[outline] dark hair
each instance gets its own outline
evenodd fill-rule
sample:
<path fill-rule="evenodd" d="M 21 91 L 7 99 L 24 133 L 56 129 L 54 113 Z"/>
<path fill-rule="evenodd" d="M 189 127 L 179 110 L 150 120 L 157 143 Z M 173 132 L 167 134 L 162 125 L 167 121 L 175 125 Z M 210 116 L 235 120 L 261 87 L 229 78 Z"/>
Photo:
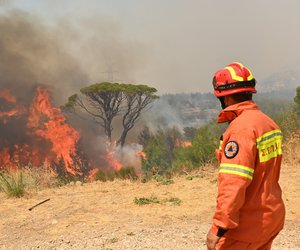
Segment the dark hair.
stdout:
<path fill-rule="evenodd" d="M 232 98 L 238 103 L 238 102 L 242 102 L 250 100 L 252 100 L 252 93 L 250 92 L 242 92 L 240 93 L 239 93 L 231 95 Z"/>

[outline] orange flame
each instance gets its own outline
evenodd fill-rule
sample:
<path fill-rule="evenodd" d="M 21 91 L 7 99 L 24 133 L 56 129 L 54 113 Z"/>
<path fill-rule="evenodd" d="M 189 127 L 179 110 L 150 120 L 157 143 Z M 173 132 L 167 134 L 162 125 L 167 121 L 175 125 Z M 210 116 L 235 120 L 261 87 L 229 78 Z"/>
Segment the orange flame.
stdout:
<path fill-rule="evenodd" d="M 11 169 L 16 169 L 21 166 L 31 166 L 38 167 L 43 165 L 54 168 L 57 174 L 63 173 L 64 174 L 79 175 L 88 174 L 93 180 L 99 168 L 109 168 L 117 171 L 121 170 L 124 164 L 136 166 L 136 158 L 140 163 L 140 156 L 146 158 L 145 152 L 136 153 L 142 149 L 132 147 L 130 152 L 119 148 L 114 144 L 107 143 L 105 153 L 97 159 L 92 159 L 89 163 L 84 155 L 78 151 L 80 136 L 79 132 L 68 124 L 65 117 L 60 109 L 53 106 L 51 100 L 49 93 L 46 88 L 38 87 L 36 90 L 36 95 L 29 108 L 20 108 L 16 98 L 8 90 L 0 91 L 0 100 L 4 102 L 4 106 L 7 110 L 0 110 L 0 122 L 7 127 L 11 125 L 6 122 L 13 117 L 20 115 L 27 116 L 20 120 L 20 136 L 22 141 L 13 141 L 20 138 L 11 136 L 0 150 L 0 168 Z M 12 120 L 12 125 L 19 128 L 18 124 L 19 120 Z M 105 164 L 99 166 L 99 161 Z"/>
<path fill-rule="evenodd" d="M 189 147 L 193 145 L 192 144 L 191 141 L 182 141 L 181 144 L 181 146 L 185 148 L 185 147 Z"/>
<path fill-rule="evenodd" d="M 24 113 L 24 109 L 19 107 L 13 107 L 15 108 L 11 108 L 11 110 L 5 111 L 0 111 L 0 118 L 2 118 L 4 124 L 6 124 L 8 120 L 9 117 L 16 116 L 21 114 Z M 2 99 L 8 104 L 16 106 L 16 98 L 7 90 L 1 90 L 0 93 L 0 99 Z"/>
<path fill-rule="evenodd" d="M 3 149 L 0 153 L 0 162 L 1 166 L 6 166 L 4 167 L 10 168 L 12 167 L 10 154 L 9 153 L 9 147 L 8 149 L 7 147 Z"/>
<path fill-rule="evenodd" d="M 192 146 L 192 145 L 191 141 L 185 140 L 186 141 L 181 141 L 177 139 L 175 142 L 175 146 L 178 147 L 183 147 L 184 148 Z"/>
<path fill-rule="evenodd" d="M 1 90 L 0 93 L 0 99 L 2 99 L 9 103 L 16 103 L 16 98 L 12 95 L 11 94 L 8 90 Z"/>
<path fill-rule="evenodd" d="M 138 151 L 136 155 L 144 160 L 145 160 L 149 159 L 147 158 L 147 154 L 143 151 L 139 151 L 139 153 Z"/>
<path fill-rule="evenodd" d="M 98 173 L 99 169 L 98 168 L 94 168 L 90 170 L 88 175 L 88 179 L 91 181 L 96 180 L 97 171 Z"/>
<path fill-rule="evenodd" d="M 106 155 L 105 155 L 102 157 L 108 165 L 109 167 L 114 169 L 115 171 L 119 171 L 123 167 L 121 162 L 116 154 L 117 147 L 115 142 L 112 146 L 108 141 L 106 144 Z"/>
<path fill-rule="evenodd" d="M 32 129 L 34 134 L 50 142 L 52 146 L 50 150 L 54 153 L 56 162 L 58 162 L 62 159 L 66 168 L 67 172 L 73 175 L 80 174 L 80 167 L 75 164 L 73 158 L 76 154 L 76 146 L 78 142 L 80 137 L 78 132 L 67 123 L 65 118 L 60 109 L 53 107 L 50 101 L 49 94 L 47 90 L 39 87 L 37 89 L 37 95 L 35 100 L 33 104 L 31 105 L 28 120 L 28 128 Z"/>

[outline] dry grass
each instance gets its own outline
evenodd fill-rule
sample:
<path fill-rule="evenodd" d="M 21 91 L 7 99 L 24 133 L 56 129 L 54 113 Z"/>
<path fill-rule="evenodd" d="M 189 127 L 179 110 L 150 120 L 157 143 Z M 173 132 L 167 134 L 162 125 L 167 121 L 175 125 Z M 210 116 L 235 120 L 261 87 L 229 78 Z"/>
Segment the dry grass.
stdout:
<path fill-rule="evenodd" d="M 0 210 L 1 217 L 0 230 L 0 249 L 123 249 L 176 249 L 180 250 L 205 249 L 204 244 L 207 232 L 211 225 L 216 201 L 217 185 L 214 180 L 218 173 L 211 167 L 207 167 L 206 171 L 189 173 L 184 176 L 173 177 L 174 183 L 170 185 L 162 185 L 153 179 L 145 183 L 135 181 L 115 179 L 115 181 L 84 183 L 80 186 L 75 183 L 56 188 L 45 189 L 21 199 L 4 199 L 4 194 L 0 194 L 1 203 Z M 272 249 L 276 250 L 289 249 L 300 249 L 299 232 L 300 205 L 299 186 L 300 170 L 297 165 L 291 165 L 283 164 L 280 178 L 286 209 L 286 223 L 285 228 L 275 241 Z M 32 211 L 28 211 L 29 208 L 49 198 L 48 202 L 36 207 Z M 150 200 L 149 204 L 141 205 L 136 204 L 135 199 L 144 203 Z M 155 198 L 160 202 L 155 204 Z"/>
<path fill-rule="evenodd" d="M 28 167 L 22 168 L 15 170 L 8 170 L 0 172 L 0 191 L 4 192 L 7 196 L 12 197 L 16 197 L 20 198 L 26 193 L 52 187 L 57 187 L 60 183 L 60 182 L 53 170 L 46 166 L 42 166 L 40 167 Z"/>
<path fill-rule="evenodd" d="M 8 197 L 15 197 L 19 198 L 23 196 L 24 192 L 24 188 L 23 175 L 21 171 L 16 171 L 18 172 L 10 173 L 6 173 L 0 172 L 0 190 L 4 192 Z"/>
<path fill-rule="evenodd" d="M 24 182 L 26 186 L 26 189 L 33 190 L 39 190 L 44 188 L 57 187 L 59 184 L 59 179 L 57 178 L 57 174 L 50 168 L 46 166 L 41 166 L 39 167 L 26 167 L 22 169 L 23 176 Z"/>

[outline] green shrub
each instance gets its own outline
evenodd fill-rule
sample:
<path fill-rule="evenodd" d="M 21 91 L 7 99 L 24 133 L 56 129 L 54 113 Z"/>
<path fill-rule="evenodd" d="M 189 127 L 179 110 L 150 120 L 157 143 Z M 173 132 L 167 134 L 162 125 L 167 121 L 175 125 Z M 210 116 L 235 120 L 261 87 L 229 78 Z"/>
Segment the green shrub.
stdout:
<path fill-rule="evenodd" d="M 296 88 L 296 95 L 294 98 L 294 102 L 292 106 L 290 106 L 288 111 L 282 112 L 274 118 L 275 122 L 278 124 L 282 131 L 284 135 L 284 138 L 287 138 L 294 133 L 297 132 L 300 126 L 300 86 Z"/>
<path fill-rule="evenodd" d="M 189 172 L 191 171 L 200 165 L 200 163 L 197 163 L 193 162 L 192 157 L 192 151 L 191 147 L 184 148 L 180 147 L 174 150 L 175 158 L 175 160 L 173 161 L 171 169 L 172 173 L 180 173 Z"/>
<path fill-rule="evenodd" d="M 282 131 L 284 135 L 284 137 L 286 137 L 299 129 L 300 125 L 300 117 L 298 113 L 294 111 L 291 111 L 283 113 L 282 114 L 278 116 L 274 119 Z"/>
<path fill-rule="evenodd" d="M 178 206 L 181 205 L 182 201 L 182 200 L 176 197 L 171 197 L 173 198 L 166 199 L 166 202 L 174 206 Z"/>
<path fill-rule="evenodd" d="M 150 196 L 152 197 L 146 198 L 148 197 L 143 197 L 139 198 L 135 197 L 134 202 L 136 204 L 142 206 L 140 205 L 145 205 L 153 203 L 165 205 L 168 204 L 173 206 L 177 206 L 181 205 L 182 201 L 182 200 L 176 197 L 166 198 L 161 200 L 156 197 Z"/>
<path fill-rule="evenodd" d="M 125 167 L 116 172 L 116 174 L 117 178 L 122 179 L 124 179 L 137 180 L 138 178 L 136 171 L 134 167 Z"/>
<path fill-rule="evenodd" d="M 186 149 L 190 149 L 189 154 L 190 158 L 194 165 L 202 165 L 216 161 L 215 160 L 215 150 L 218 146 L 219 142 L 220 133 L 218 133 L 217 125 L 213 125 L 209 124 L 199 128 L 199 129 L 197 134 L 195 138 L 192 142 L 192 146 Z"/>
<path fill-rule="evenodd" d="M 100 181 L 105 182 L 107 181 L 107 177 L 105 172 L 101 169 L 99 169 L 96 174 L 95 179 Z"/>
<path fill-rule="evenodd" d="M 144 173 L 158 171 L 156 172 L 162 173 L 170 167 L 172 159 L 170 157 L 169 150 L 166 139 L 166 136 L 163 130 L 159 130 L 155 135 L 151 135 L 145 147 L 144 146 L 144 151 L 147 155 L 147 159 L 143 159 L 142 162 L 142 169 Z"/>
<path fill-rule="evenodd" d="M 296 96 L 294 98 L 295 107 L 294 105 L 294 111 L 300 116 L 300 86 L 296 88 Z"/>
<path fill-rule="evenodd" d="M 4 192 L 5 192 L 7 196 L 11 197 L 15 197 L 19 198 L 23 196 L 25 190 L 25 186 L 23 180 L 23 176 L 21 171 L 17 171 L 16 173 L 6 174 L 2 172 L 0 172 L 0 189 Z"/>
<path fill-rule="evenodd" d="M 167 176 L 160 175 L 156 175 L 152 177 L 154 178 L 153 179 L 157 181 L 159 183 L 163 185 L 169 185 L 174 183 L 174 180 L 171 179 L 166 177 Z"/>
<path fill-rule="evenodd" d="M 198 168 L 204 165 L 211 164 L 216 164 L 215 154 L 215 150 L 218 146 L 219 142 L 219 138 L 222 133 L 221 131 L 224 129 L 224 125 L 219 125 L 214 123 L 210 123 L 201 127 L 198 129 L 195 138 L 191 142 L 191 146 L 187 147 L 179 147 L 174 149 L 175 159 L 172 164 L 172 172 L 175 173 L 182 173 L 180 172 L 186 173 Z"/>
<path fill-rule="evenodd" d="M 106 172 L 106 176 L 108 181 L 114 181 L 114 180 L 116 177 L 116 171 L 114 170 L 110 170 Z"/>
<path fill-rule="evenodd" d="M 152 197 L 146 198 L 148 197 L 143 197 L 139 198 L 135 197 L 134 199 L 134 203 L 138 205 L 144 205 L 154 203 L 160 203 L 160 200 L 156 197 Z"/>
<path fill-rule="evenodd" d="M 101 181 L 105 182 L 108 181 L 114 181 L 115 179 L 119 179 L 126 180 L 124 179 L 137 180 L 138 178 L 138 177 L 134 168 L 132 167 L 124 167 L 118 171 L 112 170 L 104 170 L 100 169 L 97 171 L 95 179 Z"/>

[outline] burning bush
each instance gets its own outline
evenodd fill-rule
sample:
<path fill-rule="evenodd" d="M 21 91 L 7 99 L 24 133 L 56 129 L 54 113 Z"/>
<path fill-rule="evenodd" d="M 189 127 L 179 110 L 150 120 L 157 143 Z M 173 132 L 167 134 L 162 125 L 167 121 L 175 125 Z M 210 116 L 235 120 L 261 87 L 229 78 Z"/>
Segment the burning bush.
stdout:
<path fill-rule="evenodd" d="M 77 152 L 77 148 L 80 136 L 78 132 L 68 124 L 64 116 L 58 108 L 53 107 L 50 101 L 50 97 L 48 92 L 45 88 L 39 87 L 36 90 L 36 96 L 29 108 L 23 107 L 22 112 L 18 108 L 11 109 L 11 104 L 18 101 L 11 95 L 9 100 L 7 97 L 9 92 L 3 90 L 1 97 L 5 107 L 8 111 L 1 113 L 0 120 L 1 125 L 7 133 L 12 129 L 20 129 L 16 137 L 3 135 L 7 138 L 0 149 L 0 167 L 7 169 L 16 169 L 22 166 L 40 166 L 45 164 L 53 168 L 57 166 L 64 169 L 66 173 L 74 175 L 82 175 L 83 171 L 83 167 L 80 160 L 75 161 L 78 157 Z"/>
<path fill-rule="evenodd" d="M 60 109 L 52 105 L 49 92 L 45 87 L 38 86 L 36 90 L 36 94 L 29 107 L 22 105 L 21 109 L 17 103 L 17 99 L 8 90 L 0 91 L 0 100 L 2 103 L 2 112 L 0 109 L 0 125 L 2 138 L 0 146 L 0 169 L 11 171 L 16 170 L 25 166 L 36 168 L 43 166 L 54 172 L 58 176 L 62 178 L 83 180 L 89 176 L 91 171 L 105 168 L 114 170 L 119 177 L 130 175 L 135 178 L 133 172 L 129 173 L 127 169 L 123 169 L 123 164 L 120 159 L 122 158 L 125 163 L 130 161 L 128 155 L 135 155 L 135 150 L 141 151 L 136 146 L 129 150 L 127 147 L 119 148 L 112 144 L 106 143 L 101 147 L 107 149 L 99 153 L 93 158 L 88 158 L 81 144 L 82 137 L 78 131 L 68 123 L 66 118 Z M 135 157 L 139 160 L 141 158 Z"/>

